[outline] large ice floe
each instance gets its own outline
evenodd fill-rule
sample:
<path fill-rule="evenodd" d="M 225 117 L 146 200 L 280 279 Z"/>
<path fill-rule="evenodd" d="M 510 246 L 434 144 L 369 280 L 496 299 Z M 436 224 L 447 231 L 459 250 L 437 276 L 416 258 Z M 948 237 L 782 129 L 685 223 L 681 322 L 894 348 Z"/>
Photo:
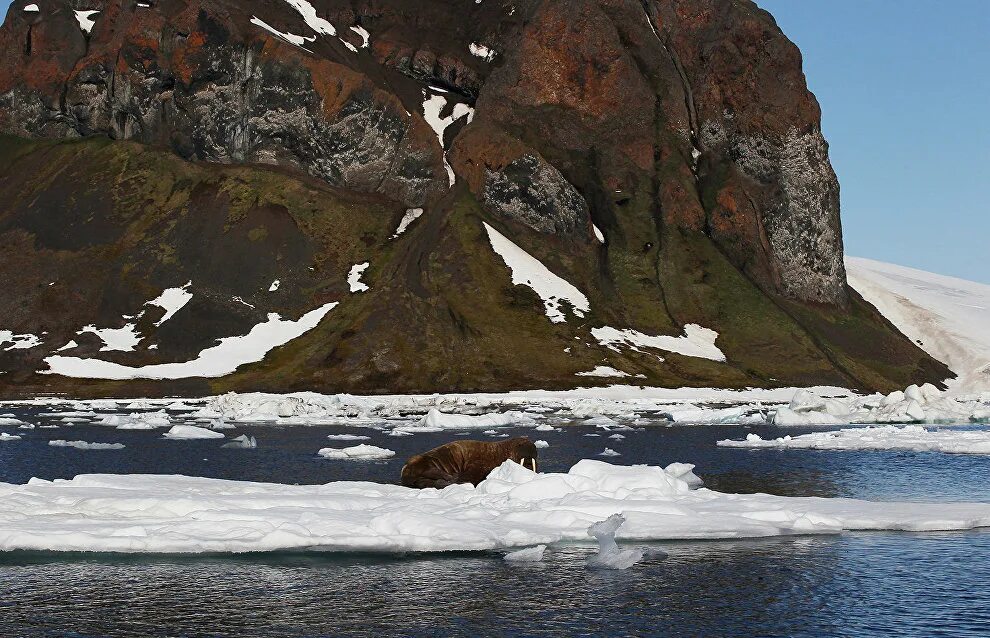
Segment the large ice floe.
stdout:
<path fill-rule="evenodd" d="M 716 444 L 721 447 L 760 449 L 801 449 L 854 451 L 859 450 L 895 450 L 990 455 L 990 431 L 971 431 L 947 430 L 938 431 L 915 425 L 901 426 L 886 426 L 852 428 L 826 432 L 818 432 L 797 436 L 786 436 L 774 439 L 764 439 L 755 434 L 748 434 L 745 440 L 721 440 Z"/>
<path fill-rule="evenodd" d="M 887 503 L 845 499 L 779 497 L 762 494 L 728 494 L 690 487 L 685 464 L 664 468 L 647 466 L 624 467 L 583 459 L 565 473 L 538 474 L 510 461 L 495 469 L 482 484 L 422 490 L 365 482 L 338 482 L 314 486 L 267 484 L 176 476 L 132 475 L 82 475 L 70 480 L 32 480 L 24 485 L 0 484 L 0 550 L 106 551 L 111 552 L 245 552 L 311 548 L 327 551 L 382 551 L 499 550 L 574 541 L 589 542 L 589 527 L 619 513 L 625 521 L 615 530 L 617 539 L 633 540 L 749 538 L 799 534 L 834 534 L 846 530 L 956 530 L 990 526 L 990 503 Z"/>
<path fill-rule="evenodd" d="M 772 424 L 784 426 L 891 423 L 953 423 L 983 420 L 985 411 L 990 405 L 990 397 L 976 396 L 952 396 L 942 392 L 929 383 L 922 386 L 912 385 L 902 391 L 896 391 L 886 395 L 854 396 L 846 398 L 824 398 L 810 390 L 798 390 L 788 405 L 777 408 L 771 418 Z"/>

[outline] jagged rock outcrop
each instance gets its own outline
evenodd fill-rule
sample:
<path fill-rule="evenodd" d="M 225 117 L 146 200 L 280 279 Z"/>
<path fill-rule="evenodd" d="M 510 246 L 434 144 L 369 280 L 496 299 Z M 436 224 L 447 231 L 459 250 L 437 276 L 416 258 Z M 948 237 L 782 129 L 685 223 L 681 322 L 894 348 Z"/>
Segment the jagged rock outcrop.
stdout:
<path fill-rule="evenodd" d="M 164 288 L 192 280 L 196 303 L 163 326 L 141 324 L 142 346 L 122 354 L 98 355 L 131 367 L 181 360 L 278 312 L 297 315 L 331 299 L 340 304 L 315 330 L 223 381 L 191 382 L 198 387 L 296 387 L 369 391 L 564 386 L 591 378 L 574 376 L 604 363 L 653 383 L 752 385 L 825 382 L 881 389 L 949 376 L 851 292 L 844 277 L 838 182 L 828 159 L 817 102 L 805 85 L 799 52 L 764 11 L 748 0 L 419 0 L 52 0 L 29 12 L 29 0 L 15 1 L 0 31 L 0 129 L 5 167 L 35 166 L 36 175 L 0 174 L 0 238 L 19 251 L 0 253 L 0 275 L 18 271 L 0 297 L 11 332 L 51 335 L 42 346 L 0 352 L 0 361 L 22 387 L 48 387 L 57 377 L 38 377 L 57 344 L 79 340 L 82 325 L 98 321 L 119 329 L 125 314 Z M 551 325 L 540 311 L 548 300 L 519 282 L 493 248 L 481 221 L 491 224 L 590 300 L 586 321 Z M 609 324 L 645 335 L 680 335 L 689 323 L 717 330 L 726 363 L 596 343 L 591 329 Z M 66 306 L 39 289 L 48 277 L 103 300 Z M 349 298 L 348 268 L 367 261 L 370 290 Z M 275 300 L 263 292 L 272 279 L 291 280 Z M 218 257 L 245 265 L 232 274 L 214 266 Z M 99 342 L 77 343 L 79 356 L 97 356 Z M 208 249 L 188 234 L 194 226 L 214 243 Z M 100 276 L 82 282 L 75 270 L 83 265 Z"/>

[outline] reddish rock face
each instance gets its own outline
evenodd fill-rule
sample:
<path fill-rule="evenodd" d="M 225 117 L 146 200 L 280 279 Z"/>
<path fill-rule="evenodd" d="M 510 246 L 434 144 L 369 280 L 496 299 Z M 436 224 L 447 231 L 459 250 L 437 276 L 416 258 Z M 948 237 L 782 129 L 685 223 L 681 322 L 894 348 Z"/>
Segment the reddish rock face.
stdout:
<path fill-rule="evenodd" d="M 350 345 L 322 354 L 317 369 L 347 370 L 347 389 L 398 389 L 405 365 L 395 351 L 441 349 L 459 365 L 472 356 L 482 373 L 465 372 L 456 387 L 491 387 L 488 372 L 500 379 L 496 351 L 481 358 L 476 341 L 488 334 L 451 300 L 457 295 L 532 309 L 533 299 L 490 292 L 492 274 L 466 266 L 484 241 L 478 217 L 498 226 L 591 296 L 600 321 L 668 335 L 695 321 L 723 331 L 740 364 L 727 383 L 824 381 L 879 386 L 891 379 L 848 363 L 864 356 L 885 366 L 843 319 L 868 314 L 889 353 L 894 342 L 917 379 L 918 354 L 849 292 L 843 267 L 838 185 L 821 132 L 819 106 L 805 84 L 799 51 L 781 32 L 770 15 L 748 0 L 244 0 L 45 0 L 37 13 L 22 10 L 32 0 L 15 0 L 0 31 L 0 132 L 22 138 L 127 140 L 186 159 L 225 165 L 267 166 L 281 174 L 313 178 L 341 197 L 371 197 L 390 210 L 427 209 L 415 250 L 395 250 L 374 234 L 358 235 L 397 289 L 369 293 L 373 315 L 352 318 L 333 329 Z M 578 363 L 555 363 L 540 371 L 507 362 L 506 385 L 531 385 L 572 378 Z M 0 205 L 0 233 L 14 225 L 28 242 L 32 204 Z M 711 383 L 710 371 L 665 364 L 659 382 Z M 809 357 L 792 376 L 759 361 L 763 349 L 789 359 Z M 317 277 L 294 302 L 302 308 L 339 287 Z M 764 339 L 770 315 L 783 332 L 780 339 Z M 91 33 L 75 12 L 95 11 Z M 439 321 L 457 336 L 434 331 Z M 447 347 L 453 337 L 465 351 Z"/>

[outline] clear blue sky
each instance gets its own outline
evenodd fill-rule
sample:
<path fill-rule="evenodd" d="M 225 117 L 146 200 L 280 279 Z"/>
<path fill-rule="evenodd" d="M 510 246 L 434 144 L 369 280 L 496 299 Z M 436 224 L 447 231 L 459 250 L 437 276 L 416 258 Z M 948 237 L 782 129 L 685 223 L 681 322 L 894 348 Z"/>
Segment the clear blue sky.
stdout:
<path fill-rule="evenodd" d="M 755 0 L 774 15 L 783 31 L 802 49 L 809 85 L 822 104 L 824 132 L 831 145 L 831 156 L 842 186 L 842 212 L 847 253 L 990 283 L 990 25 L 990 0 Z"/>
<path fill-rule="evenodd" d="M 847 253 L 990 283 L 990 118 L 990 0 L 757 0 L 758 4 L 774 14 L 785 33 L 803 49 L 808 82 L 823 106 L 825 133 L 830 142 L 833 162 L 842 184 L 842 205 Z"/>

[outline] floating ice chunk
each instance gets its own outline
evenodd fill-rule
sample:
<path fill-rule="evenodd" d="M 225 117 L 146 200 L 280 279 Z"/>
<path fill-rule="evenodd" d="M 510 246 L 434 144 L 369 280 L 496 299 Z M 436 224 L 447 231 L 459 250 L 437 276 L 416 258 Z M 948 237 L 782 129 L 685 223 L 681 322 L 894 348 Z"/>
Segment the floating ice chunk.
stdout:
<path fill-rule="evenodd" d="M 415 208 L 413 209 L 408 209 L 403 217 L 400 221 L 400 223 L 392 237 L 393 240 L 403 234 L 411 224 L 423 214 L 424 210 L 423 208 Z"/>
<path fill-rule="evenodd" d="M 25 422 L 17 418 L 11 417 L 0 417 L 0 426 L 19 426 L 25 424 Z"/>
<path fill-rule="evenodd" d="M 36 425 L 32 423 L 25 422 L 18 426 L 18 429 L 29 430 L 31 430 L 36 429 Z"/>
<path fill-rule="evenodd" d="M 622 455 L 611 448 L 606 447 L 604 451 L 599 454 L 599 456 L 610 457 L 617 457 Z"/>
<path fill-rule="evenodd" d="M 253 449 L 257 448 L 257 442 L 254 436 L 241 435 L 222 445 L 221 448 L 236 449 Z"/>
<path fill-rule="evenodd" d="M 624 435 L 616 433 L 609 436 L 608 438 L 616 440 L 622 440 L 626 438 Z"/>
<path fill-rule="evenodd" d="M 362 435 L 346 434 L 332 434 L 327 436 L 327 439 L 334 440 L 355 441 L 366 440 L 370 440 L 370 437 Z"/>
<path fill-rule="evenodd" d="M 696 465 L 684 463 L 672 463 L 664 468 L 664 472 L 668 475 L 685 482 L 690 489 L 695 489 L 703 485 L 703 480 L 692 472 Z"/>
<path fill-rule="evenodd" d="M 82 441 L 50 440 L 48 443 L 49 446 L 58 447 L 68 447 L 83 450 L 113 450 L 124 449 L 126 446 L 120 443 L 93 443 Z"/>
<path fill-rule="evenodd" d="M 360 264 L 355 264 L 350 270 L 347 279 L 350 289 L 352 293 L 368 291 L 371 288 L 361 281 L 362 274 L 369 268 L 370 264 L 368 261 Z"/>
<path fill-rule="evenodd" d="M 549 443 L 547 441 L 543 440 L 538 440 L 534 442 L 535 447 L 539 449 L 544 449 L 550 447 Z"/>
<path fill-rule="evenodd" d="M 318 451 L 319 455 L 327 459 L 336 460 L 378 460 L 387 459 L 395 456 L 395 452 L 391 450 L 375 446 L 364 444 L 360 444 L 356 446 L 344 448 L 324 448 Z"/>
<path fill-rule="evenodd" d="M 0 441 L 12 441 L 21 440 L 22 437 L 18 435 L 12 435 L 8 433 L 4 432 L 0 432 Z"/>
<path fill-rule="evenodd" d="M 586 296 L 570 283 L 554 274 L 539 261 L 520 248 L 488 224 L 484 223 L 492 248 L 504 261 L 512 273 L 512 284 L 517 285 L 524 285 L 529 287 L 540 296 L 544 304 L 547 317 L 554 323 L 563 323 L 566 319 L 561 308 L 561 301 L 568 302 L 576 316 L 583 317 L 590 311 L 590 304 Z"/>
<path fill-rule="evenodd" d="M 901 450 L 923 452 L 938 452 L 956 454 L 990 454 L 990 431 L 963 431 L 955 430 L 933 431 L 920 426 L 881 426 L 877 427 L 853 428 L 827 432 L 819 432 L 798 436 L 787 436 L 766 441 L 756 434 L 749 434 L 744 441 L 722 440 L 716 444 L 721 447 L 738 448 L 806 449 L 823 450 Z"/>
<path fill-rule="evenodd" d="M 627 569 L 642 560 L 644 553 L 638 549 L 620 550 L 615 540 L 616 533 L 625 521 L 624 515 L 616 513 L 603 521 L 595 523 L 588 528 L 588 534 L 597 540 L 599 544 L 598 553 L 588 558 L 586 562 L 588 567 L 599 569 L 615 569 L 620 570 Z"/>
<path fill-rule="evenodd" d="M 696 358 L 701 358 L 721 362 L 727 361 L 725 355 L 715 344 L 719 335 L 716 331 L 694 324 L 686 324 L 684 328 L 684 335 L 679 337 L 665 336 L 653 336 L 629 329 L 622 330 L 607 326 L 592 329 L 592 334 L 602 345 L 619 352 L 621 346 L 628 347 L 636 351 L 642 352 L 641 348 L 652 348 Z"/>
<path fill-rule="evenodd" d="M 545 432 L 555 431 L 560 431 L 560 428 L 557 428 L 552 425 L 546 423 L 542 423 L 535 428 L 536 431 Z"/>
<path fill-rule="evenodd" d="M 504 560 L 511 563 L 532 563 L 542 561 L 546 550 L 548 546 L 542 544 L 508 553 L 504 556 Z"/>
<path fill-rule="evenodd" d="M 219 432 L 209 429 L 196 426 L 184 425 L 175 425 L 167 432 L 163 436 L 168 439 L 175 440 L 215 439 L 222 439 L 226 436 Z"/>
<path fill-rule="evenodd" d="M 101 417 L 97 424 L 114 427 L 118 429 L 127 430 L 147 430 L 171 426 L 171 421 L 168 415 L 163 409 L 159 411 L 147 413 L 132 413 L 128 415 L 119 414 L 107 415 Z"/>

